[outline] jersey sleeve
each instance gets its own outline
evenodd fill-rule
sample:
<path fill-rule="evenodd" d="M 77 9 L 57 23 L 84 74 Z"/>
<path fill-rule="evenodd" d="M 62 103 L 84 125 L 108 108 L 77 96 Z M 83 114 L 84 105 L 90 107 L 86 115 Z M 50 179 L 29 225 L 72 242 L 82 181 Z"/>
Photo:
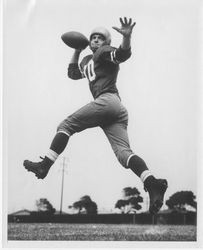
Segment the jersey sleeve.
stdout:
<path fill-rule="evenodd" d="M 76 63 L 70 63 L 68 67 L 68 77 L 74 80 L 82 79 L 84 77 L 80 69 L 78 64 Z"/>
<path fill-rule="evenodd" d="M 103 60 L 111 62 L 115 64 L 117 64 L 121 63 L 125 61 L 129 58 L 130 58 L 131 54 L 131 48 L 130 48 L 127 50 L 122 49 L 121 46 L 119 48 L 115 48 L 110 46 L 104 46 L 103 50 L 100 53 L 100 58 Z"/>

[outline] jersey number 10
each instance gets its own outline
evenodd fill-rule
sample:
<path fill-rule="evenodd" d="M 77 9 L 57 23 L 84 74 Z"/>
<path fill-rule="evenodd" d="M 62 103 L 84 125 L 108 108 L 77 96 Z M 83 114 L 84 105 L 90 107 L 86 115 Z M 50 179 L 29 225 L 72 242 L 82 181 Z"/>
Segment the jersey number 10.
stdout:
<path fill-rule="evenodd" d="M 95 81 L 96 75 L 94 69 L 94 61 L 91 59 L 88 63 L 88 64 L 84 66 L 84 74 L 87 79 L 88 77 L 88 79 L 91 83 L 94 79 Z"/>

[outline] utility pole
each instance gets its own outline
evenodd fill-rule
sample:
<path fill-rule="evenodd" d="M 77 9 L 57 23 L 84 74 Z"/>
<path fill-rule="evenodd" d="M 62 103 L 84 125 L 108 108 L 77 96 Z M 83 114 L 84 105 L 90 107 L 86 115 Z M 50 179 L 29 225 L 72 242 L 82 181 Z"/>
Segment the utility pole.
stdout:
<path fill-rule="evenodd" d="M 149 207 L 149 197 L 147 195 L 146 200 L 146 211 L 148 211 Z"/>
<path fill-rule="evenodd" d="M 61 191 L 61 195 L 60 210 L 60 216 L 62 214 L 62 210 L 63 200 L 63 193 L 64 183 L 64 179 L 65 165 L 65 159 L 67 158 L 63 157 L 63 163 L 62 174 L 62 178 Z"/>

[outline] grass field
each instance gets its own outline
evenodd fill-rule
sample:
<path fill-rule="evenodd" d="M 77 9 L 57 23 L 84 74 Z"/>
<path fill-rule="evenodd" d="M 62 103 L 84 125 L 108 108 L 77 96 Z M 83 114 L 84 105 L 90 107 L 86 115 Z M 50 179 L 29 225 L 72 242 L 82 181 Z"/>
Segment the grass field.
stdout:
<path fill-rule="evenodd" d="M 47 241 L 45 240 L 66 241 L 196 241 L 196 226 L 164 225 L 129 225 L 123 224 L 119 225 L 111 224 L 70 224 L 34 223 L 32 224 L 28 223 L 8 223 L 8 240 L 26 240 Z"/>

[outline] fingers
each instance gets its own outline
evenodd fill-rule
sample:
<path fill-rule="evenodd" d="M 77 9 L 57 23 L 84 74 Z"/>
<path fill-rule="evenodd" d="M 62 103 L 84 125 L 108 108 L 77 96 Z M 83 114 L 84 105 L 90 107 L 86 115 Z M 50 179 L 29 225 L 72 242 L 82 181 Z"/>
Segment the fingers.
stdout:
<path fill-rule="evenodd" d="M 112 28 L 118 32 L 122 34 L 122 33 L 121 29 L 113 26 Z"/>
<path fill-rule="evenodd" d="M 130 36 L 134 27 L 136 23 L 137 22 L 133 22 L 132 24 L 132 18 L 127 19 L 125 16 L 124 18 L 120 18 L 121 27 L 120 28 L 113 26 L 115 27 L 111 27 L 115 30 L 124 36 Z"/>
<path fill-rule="evenodd" d="M 124 21 L 125 25 L 128 25 L 128 22 L 126 17 L 124 17 Z"/>
<path fill-rule="evenodd" d="M 112 28 L 117 31 L 120 32 L 120 29 L 116 27 L 113 26 Z"/>
<path fill-rule="evenodd" d="M 132 29 L 136 24 L 136 22 L 134 22 L 131 26 Z"/>
<path fill-rule="evenodd" d="M 120 19 L 119 17 L 121 25 L 124 26 L 124 23 L 121 17 Z"/>
<path fill-rule="evenodd" d="M 124 26 L 129 26 L 133 28 L 135 26 L 136 22 L 135 21 L 132 25 L 132 18 L 129 18 L 129 22 L 128 20 L 125 16 L 124 18 L 119 18 L 120 20 L 121 25 Z"/>
<path fill-rule="evenodd" d="M 79 49 L 74 49 L 75 51 L 75 53 L 80 54 L 81 53 L 83 49 L 81 48 L 77 48 Z"/>

